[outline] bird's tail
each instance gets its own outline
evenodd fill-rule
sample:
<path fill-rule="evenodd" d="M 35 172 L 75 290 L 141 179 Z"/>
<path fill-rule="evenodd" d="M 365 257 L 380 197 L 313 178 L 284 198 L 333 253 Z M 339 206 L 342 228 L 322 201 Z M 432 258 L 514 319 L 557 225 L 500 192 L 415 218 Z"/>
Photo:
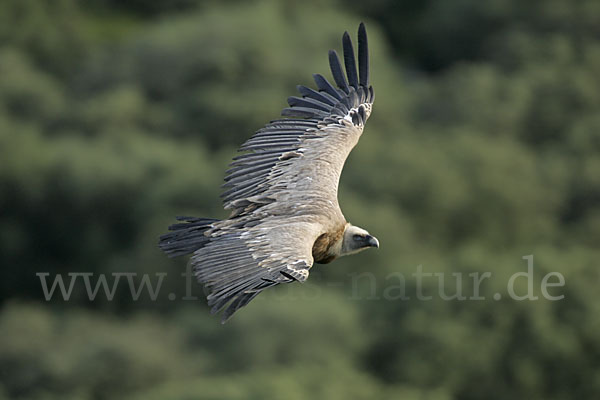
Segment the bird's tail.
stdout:
<path fill-rule="evenodd" d="M 176 217 L 177 220 L 182 222 L 169 226 L 170 232 L 159 237 L 159 246 L 169 257 L 173 257 L 190 254 L 201 248 L 209 242 L 209 238 L 204 235 L 205 231 L 211 228 L 211 224 L 220 221 L 216 219 L 189 217 Z"/>

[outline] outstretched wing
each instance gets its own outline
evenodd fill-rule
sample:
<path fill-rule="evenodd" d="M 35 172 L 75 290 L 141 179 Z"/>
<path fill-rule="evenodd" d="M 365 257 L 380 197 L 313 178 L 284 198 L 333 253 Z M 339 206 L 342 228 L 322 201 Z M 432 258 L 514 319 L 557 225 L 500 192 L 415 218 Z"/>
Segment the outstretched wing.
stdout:
<path fill-rule="evenodd" d="M 284 225 L 272 221 L 262 221 L 254 227 L 247 229 L 217 228 L 211 235 L 209 244 L 194 253 L 191 261 L 198 280 L 203 283 L 209 292 L 207 299 L 213 315 L 228 306 L 222 314 L 222 322 L 226 321 L 235 311 L 244 306 L 263 290 L 278 284 L 296 281 L 305 281 L 308 277 L 308 271 L 313 262 L 311 251 L 312 244 L 299 239 L 314 235 L 315 226 L 303 222 Z"/>
<path fill-rule="evenodd" d="M 358 141 L 366 121 L 370 114 L 374 96 L 373 90 L 369 83 L 369 64 L 367 38 L 363 23 L 359 26 L 358 55 L 359 73 L 357 69 L 352 42 L 347 32 L 342 35 L 346 75 L 344 73 L 336 52 L 332 49 L 329 53 L 329 62 L 337 88 L 332 85 L 320 74 L 313 75 L 318 91 L 301 85 L 297 87 L 302 97 L 288 97 L 289 108 L 283 110 L 282 115 L 290 118 L 272 121 L 241 146 L 240 150 L 247 153 L 234 158 L 227 173 L 224 186 L 227 190 L 222 195 L 225 208 L 234 210 L 234 216 L 251 213 L 265 204 L 275 201 L 294 202 L 304 206 L 309 201 L 330 202 L 337 206 L 337 190 L 340 174 L 347 156 Z"/>
<path fill-rule="evenodd" d="M 290 107 L 283 110 L 282 115 L 289 118 L 272 121 L 239 148 L 246 153 L 235 157 L 225 179 L 224 208 L 232 210 L 231 218 L 212 224 L 205 236 L 210 238 L 209 243 L 195 252 L 192 259 L 198 279 L 206 285 L 210 292 L 208 300 L 214 314 L 229 304 L 223 315 L 223 322 L 263 290 L 279 283 L 306 280 L 313 262 L 312 247 L 317 237 L 324 233 L 334 235 L 343 233 L 346 222 L 337 202 L 337 189 L 340 175 L 346 158 L 359 139 L 371 110 L 374 94 L 369 82 L 369 63 L 366 30 L 361 23 L 358 34 L 358 72 L 351 40 L 347 32 L 343 36 L 345 74 L 335 51 L 329 51 L 329 61 L 336 88 L 319 74 L 314 74 L 317 90 L 298 85 L 301 97 L 289 97 L 288 102 Z"/>

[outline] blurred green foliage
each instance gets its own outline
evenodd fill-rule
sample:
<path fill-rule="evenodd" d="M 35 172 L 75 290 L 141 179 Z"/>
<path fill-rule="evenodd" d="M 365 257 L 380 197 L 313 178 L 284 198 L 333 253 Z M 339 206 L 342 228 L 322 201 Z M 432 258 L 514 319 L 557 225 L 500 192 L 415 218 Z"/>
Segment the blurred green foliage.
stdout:
<path fill-rule="evenodd" d="M 0 5 L 0 249 L 3 267 L 0 273 L 0 399 L 376 399 L 591 399 L 600 396 L 600 302 L 597 297 L 600 226 L 600 2 L 589 0 L 513 1 L 443 0 L 304 1 L 92 0 L 4 0 Z M 373 113 L 361 142 L 346 164 L 339 199 L 348 219 L 377 235 L 383 248 L 313 269 L 310 284 L 278 288 L 261 295 L 224 327 L 208 314 L 198 284 L 191 287 L 198 301 L 141 298 L 134 302 L 126 287 L 119 287 L 113 300 L 88 300 L 81 284 L 75 288 L 70 302 L 56 297 L 46 304 L 36 273 L 65 274 L 70 272 L 154 274 L 168 272 L 160 292 L 183 296 L 185 260 L 169 261 L 156 248 L 157 238 L 177 214 L 225 217 L 218 198 L 223 173 L 237 146 L 281 110 L 296 84 L 309 84 L 312 72 L 327 72 L 326 49 L 339 48 L 342 31 L 355 29 L 362 19 L 368 24 L 372 61 L 372 80 L 377 96 Z M 485 301 L 387 300 L 381 293 L 395 272 L 405 274 L 407 294 L 414 294 L 416 265 L 429 272 L 494 273 L 480 288 Z M 525 254 L 534 254 L 536 295 L 544 274 L 558 270 L 565 278 L 561 301 L 493 301 L 492 294 L 505 291 L 509 276 L 525 269 Z M 435 293 L 435 281 L 426 281 L 425 292 Z"/>

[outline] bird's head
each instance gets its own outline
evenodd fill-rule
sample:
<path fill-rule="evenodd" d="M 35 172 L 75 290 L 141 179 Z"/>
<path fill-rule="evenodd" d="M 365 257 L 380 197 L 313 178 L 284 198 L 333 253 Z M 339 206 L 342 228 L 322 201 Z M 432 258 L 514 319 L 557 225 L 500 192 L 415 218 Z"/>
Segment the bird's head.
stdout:
<path fill-rule="evenodd" d="M 368 248 L 373 247 L 379 248 L 379 241 L 365 230 L 359 227 L 348 224 L 345 229 L 342 241 L 341 252 L 340 256 L 353 254 Z"/>

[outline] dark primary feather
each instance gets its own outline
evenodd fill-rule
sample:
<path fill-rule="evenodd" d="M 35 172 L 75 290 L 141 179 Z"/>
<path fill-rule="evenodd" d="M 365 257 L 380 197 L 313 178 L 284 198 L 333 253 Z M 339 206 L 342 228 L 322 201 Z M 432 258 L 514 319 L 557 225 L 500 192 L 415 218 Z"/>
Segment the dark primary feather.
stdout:
<path fill-rule="evenodd" d="M 343 90 L 346 94 L 349 93 L 349 89 L 345 74 L 343 73 L 339 59 L 336 50 L 329 50 L 329 61 L 331 70 L 334 80 L 339 88 Z"/>
<path fill-rule="evenodd" d="M 357 72 L 356 68 L 356 64 L 352 42 L 348 33 L 349 32 L 345 32 L 343 36 L 343 47 L 344 61 L 349 84 L 349 85 L 358 90 L 359 85 Z"/>
<path fill-rule="evenodd" d="M 301 98 L 299 97 L 293 96 L 288 98 L 288 104 L 293 107 L 302 106 L 300 107 L 315 108 L 324 111 L 329 112 L 331 108 L 331 105 L 322 102 L 308 97 Z"/>
<path fill-rule="evenodd" d="M 328 82 L 326 78 L 319 74 L 313 74 L 313 77 L 316 84 L 320 91 L 323 91 L 327 93 L 333 97 L 338 101 L 342 99 L 342 95 Z"/>
<path fill-rule="evenodd" d="M 311 88 L 306 87 L 298 84 L 297 89 L 304 97 L 308 97 L 326 104 L 333 106 L 337 103 L 337 99 L 325 92 L 318 92 Z"/>
<path fill-rule="evenodd" d="M 358 37 L 358 57 L 359 67 L 360 81 L 360 85 L 366 88 L 370 87 L 369 86 L 369 59 L 368 46 L 367 35 L 365 27 L 363 23 L 359 24 Z"/>

